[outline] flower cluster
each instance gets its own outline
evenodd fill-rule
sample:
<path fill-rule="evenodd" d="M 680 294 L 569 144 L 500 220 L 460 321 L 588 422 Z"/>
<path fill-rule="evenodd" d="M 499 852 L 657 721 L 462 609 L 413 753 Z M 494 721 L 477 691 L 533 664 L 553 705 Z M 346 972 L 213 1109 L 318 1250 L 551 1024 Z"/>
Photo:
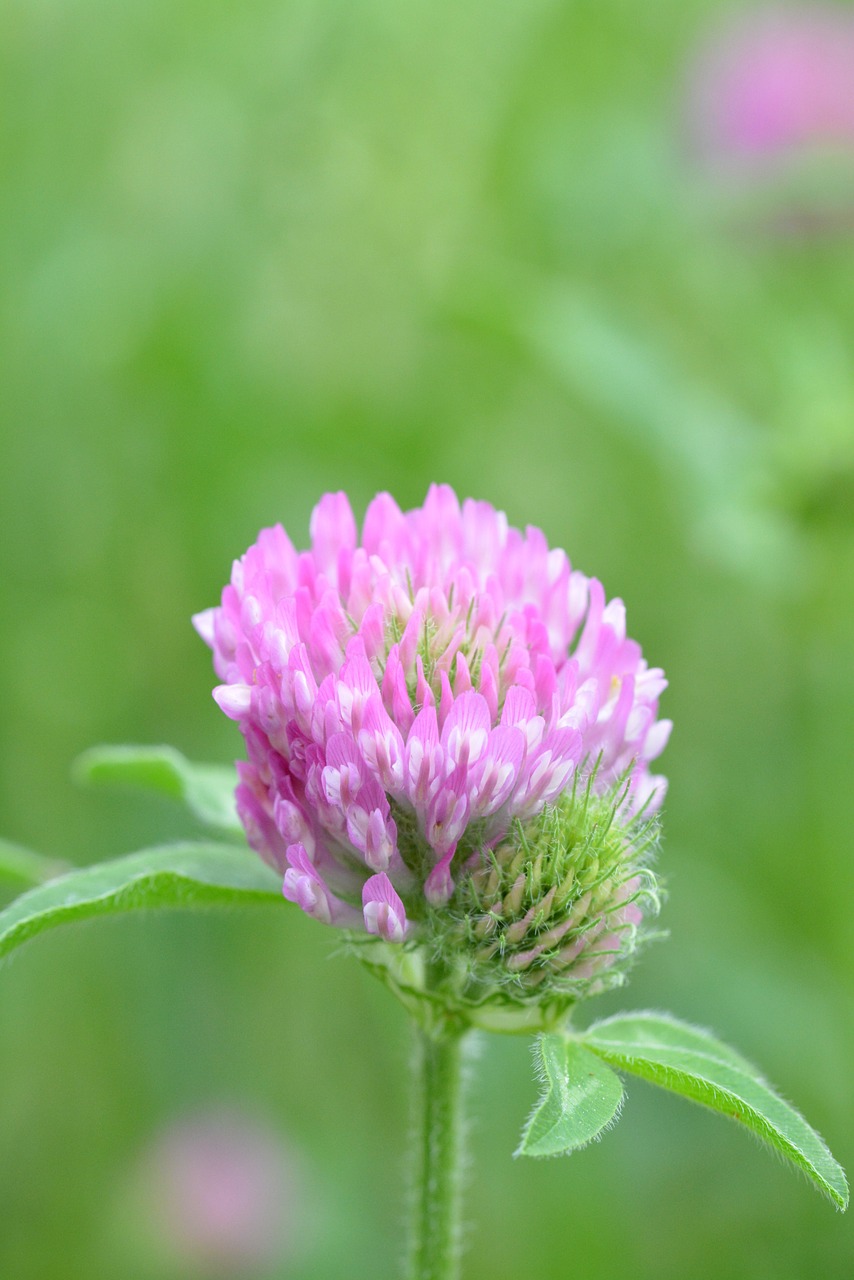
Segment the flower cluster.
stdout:
<path fill-rule="evenodd" d="M 369 505 L 360 537 L 345 494 L 326 494 L 312 514 L 310 551 L 297 552 L 281 526 L 265 530 L 234 568 L 220 605 L 193 619 L 214 654 L 217 704 L 243 729 L 249 762 L 239 764 L 238 810 L 251 846 L 283 874 L 285 896 L 314 918 L 396 943 L 448 934 L 469 946 L 474 974 L 494 954 L 516 975 L 589 967 L 591 939 L 637 925 L 646 819 L 660 806 L 665 784 L 648 769 L 666 744 L 670 723 L 656 718 L 664 674 L 646 666 L 637 643 L 626 636 L 623 604 L 606 600 L 601 583 L 580 573 L 533 526 L 521 533 L 488 503 L 458 500 L 450 487 L 433 486 L 421 508 L 405 513 L 384 493 Z M 607 808 L 584 835 L 573 797 L 591 811 L 591 796 Z M 599 872 L 607 830 L 610 864 L 604 880 Z M 544 848 L 557 838 L 564 852 L 559 858 Z"/>

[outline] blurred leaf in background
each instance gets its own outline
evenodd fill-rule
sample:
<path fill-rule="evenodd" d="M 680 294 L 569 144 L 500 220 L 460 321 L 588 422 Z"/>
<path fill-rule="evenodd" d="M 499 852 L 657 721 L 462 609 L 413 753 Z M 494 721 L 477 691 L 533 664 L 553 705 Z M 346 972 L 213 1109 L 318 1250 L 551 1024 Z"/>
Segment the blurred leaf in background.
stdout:
<path fill-rule="evenodd" d="M 788 189 L 757 174 L 745 202 L 690 143 L 697 75 L 730 19 L 723 3 L 630 5 L 618 0 L 334 4 L 311 0 L 108 4 L 103 0 L 9 0 L 0 14 L 2 363 L 0 831 L 10 842 L 78 863 L 201 831 L 169 802 L 74 788 L 69 762 L 94 742 L 174 742 L 191 758 L 231 764 L 234 737 L 211 703 L 209 663 L 188 618 L 214 601 L 232 557 L 277 519 L 298 538 L 321 491 L 346 486 L 357 509 L 382 487 L 412 506 L 435 479 L 504 507 L 515 524 L 533 521 L 627 603 L 633 633 L 672 680 L 664 708 L 678 726 L 663 765 L 671 780 L 664 856 L 671 942 L 650 951 L 628 990 L 633 1006 L 673 1007 L 742 1046 L 827 1134 L 842 1164 L 854 1166 L 849 1084 L 854 1045 L 854 876 L 848 810 L 854 682 L 854 258 L 850 217 L 804 217 L 808 173 L 787 216 Z M 300 1153 L 316 1230 L 282 1272 L 298 1279 L 391 1275 L 401 1252 L 397 1139 L 406 1126 L 404 1021 L 368 977 L 333 955 L 325 932 L 286 911 L 130 918 L 57 933 L 4 967 L 0 989 L 0 1273 L 21 1280 L 95 1280 L 120 1274 L 128 1255 L 106 1210 L 115 1181 L 170 1117 L 223 1102 L 273 1116 Z M 632 1109 L 609 1141 L 563 1163 L 509 1160 L 531 1098 L 527 1046 L 497 1039 L 483 1051 L 467 1276 L 513 1273 L 562 1280 L 569 1264 L 589 1277 L 845 1276 L 854 1268 L 854 1229 L 712 1119 L 631 1086 Z M 850 174 L 851 152 L 841 141 L 833 162 Z"/>

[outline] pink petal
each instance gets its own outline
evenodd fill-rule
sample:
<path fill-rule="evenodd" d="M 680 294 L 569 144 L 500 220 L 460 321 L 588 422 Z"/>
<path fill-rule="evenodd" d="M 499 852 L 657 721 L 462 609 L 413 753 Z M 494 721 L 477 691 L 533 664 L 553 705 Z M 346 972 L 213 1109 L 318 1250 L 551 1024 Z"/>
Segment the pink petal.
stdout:
<path fill-rule="evenodd" d="M 287 854 L 289 866 L 285 872 L 283 884 L 283 894 L 288 900 L 297 904 L 307 914 L 316 919 L 328 924 L 332 922 L 332 907 L 330 895 L 322 879 L 307 855 L 306 851 L 302 845 L 296 844 L 288 847 Z"/>
<path fill-rule="evenodd" d="M 450 871 L 450 866 L 455 850 L 449 850 L 432 870 L 425 881 L 425 895 L 429 903 L 435 907 L 442 907 L 452 896 L 454 886 Z"/>
<path fill-rule="evenodd" d="M 364 921 L 368 933 L 379 936 L 388 941 L 397 942 L 403 941 L 407 928 L 407 922 L 405 908 L 386 873 L 380 873 L 368 879 L 365 883 L 362 894 Z"/>
<path fill-rule="evenodd" d="M 239 720 L 245 717 L 250 711 L 252 696 L 252 687 L 244 684 L 236 684 L 232 685 L 221 685 L 214 689 L 213 696 L 219 707 L 230 719 Z"/>
<path fill-rule="evenodd" d="M 369 505 L 365 517 L 363 529 L 363 545 L 368 554 L 379 554 L 390 563 L 400 560 L 404 554 L 409 535 L 407 522 L 398 505 L 388 493 L 383 492 L 377 495 Z"/>
<path fill-rule="evenodd" d="M 441 738 L 442 745 L 453 762 L 463 768 L 480 759 L 487 747 L 491 722 L 487 702 L 479 693 L 470 690 L 456 698 L 443 727 Z"/>
<path fill-rule="evenodd" d="M 523 732 L 517 727 L 499 726 L 491 732 L 487 751 L 481 765 L 475 785 L 475 797 L 472 804 L 472 817 L 482 817 L 490 815 L 506 803 L 517 784 L 526 752 L 526 744 Z"/>
<path fill-rule="evenodd" d="M 209 647 L 213 648 L 215 643 L 214 630 L 215 617 L 218 611 L 215 607 L 193 614 L 191 621 L 198 634 Z"/>
<path fill-rule="evenodd" d="M 316 562 L 323 572 L 337 566 L 340 551 L 354 549 L 357 542 L 357 530 L 349 500 L 344 492 L 325 494 L 312 513 L 310 524 L 312 547 Z"/>
<path fill-rule="evenodd" d="M 367 766 L 378 778 L 385 790 L 393 794 L 401 793 L 403 788 L 404 760 L 405 749 L 402 735 L 384 708 L 380 698 L 376 695 L 366 706 L 358 739 L 359 750 Z"/>

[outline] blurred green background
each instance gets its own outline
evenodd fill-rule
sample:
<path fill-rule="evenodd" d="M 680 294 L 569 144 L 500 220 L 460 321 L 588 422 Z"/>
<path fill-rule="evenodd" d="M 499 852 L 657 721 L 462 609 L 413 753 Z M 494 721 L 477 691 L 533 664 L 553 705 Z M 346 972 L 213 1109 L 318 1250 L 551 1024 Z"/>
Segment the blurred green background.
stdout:
<path fill-rule="evenodd" d="M 854 949 L 851 808 L 854 606 L 854 244 L 844 225 L 781 235 L 714 185 L 684 145 L 686 67 L 721 4 L 622 0 L 411 0 L 180 0 L 7 0 L 0 13 L 2 465 L 0 469 L 0 833 L 80 863 L 194 830 L 168 803 L 77 791 L 69 778 L 74 755 L 97 741 L 172 742 L 192 757 L 227 762 L 240 750 L 236 732 L 212 704 L 210 661 L 188 618 L 217 599 L 231 564 L 264 525 L 281 519 L 299 546 L 320 493 L 346 487 L 358 513 L 380 488 L 415 506 L 435 478 L 504 508 L 514 523 L 534 522 L 627 604 L 631 631 L 672 680 L 663 705 L 677 727 L 662 764 L 671 781 L 662 867 L 671 893 L 662 918 L 672 940 L 649 951 L 629 986 L 588 1011 L 653 1006 L 710 1026 L 758 1060 L 854 1172 Z M 268 1274 L 308 1280 L 394 1276 L 403 1245 L 400 1179 L 407 1120 L 407 1024 L 385 991 L 334 951 L 333 937 L 297 910 L 108 920 L 46 937 L 0 971 L 0 1275 L 15 1280 L 172 1276 L 135 1240 L 132 1172 L 158 1130 L 198 1107 L 244 1107 L 287 1144 L 298 1185 L 289 1260 Z M 524 1165 L 509 1158 L 535 1092 L 524 1038 L 483 1042 L 474 1084 L 466 1278 L 842 1278 L 854 1273 L 854 1226 L 730 1125 L 634 1082 L 624 1120 L 604 1142 L 567 1160 Z"/>

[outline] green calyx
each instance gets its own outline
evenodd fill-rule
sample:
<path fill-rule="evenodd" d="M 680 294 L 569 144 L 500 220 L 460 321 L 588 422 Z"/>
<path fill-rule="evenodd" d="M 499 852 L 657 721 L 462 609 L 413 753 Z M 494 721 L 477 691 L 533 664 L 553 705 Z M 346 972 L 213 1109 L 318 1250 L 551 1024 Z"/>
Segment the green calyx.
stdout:
<path fill-rule="evenodd" d="M 578 1000 L 622 984 L 641 943 L 651 935 L 644 922 L 658 914 L 659 888 L 649 865 L 658 843 L 657 820 L 625 814 L 625 782 L 597 794 L 593 775 L 526 822 L 514 821 L 498 845 L 488 849 L 474 834 L 455 858 L 455 892 L 448 903 L 435 909 L 422 902 L 407 912 L 414 925 L 406 944 L 390 944 L 371 939 L 353 939 L 358 954 L 421 1020 L 450 1019 L 496 1030 L 525 1031 L 555 1027 Z M 424 856 L 417 847 L 410 851 L 412 865 Z"/>

